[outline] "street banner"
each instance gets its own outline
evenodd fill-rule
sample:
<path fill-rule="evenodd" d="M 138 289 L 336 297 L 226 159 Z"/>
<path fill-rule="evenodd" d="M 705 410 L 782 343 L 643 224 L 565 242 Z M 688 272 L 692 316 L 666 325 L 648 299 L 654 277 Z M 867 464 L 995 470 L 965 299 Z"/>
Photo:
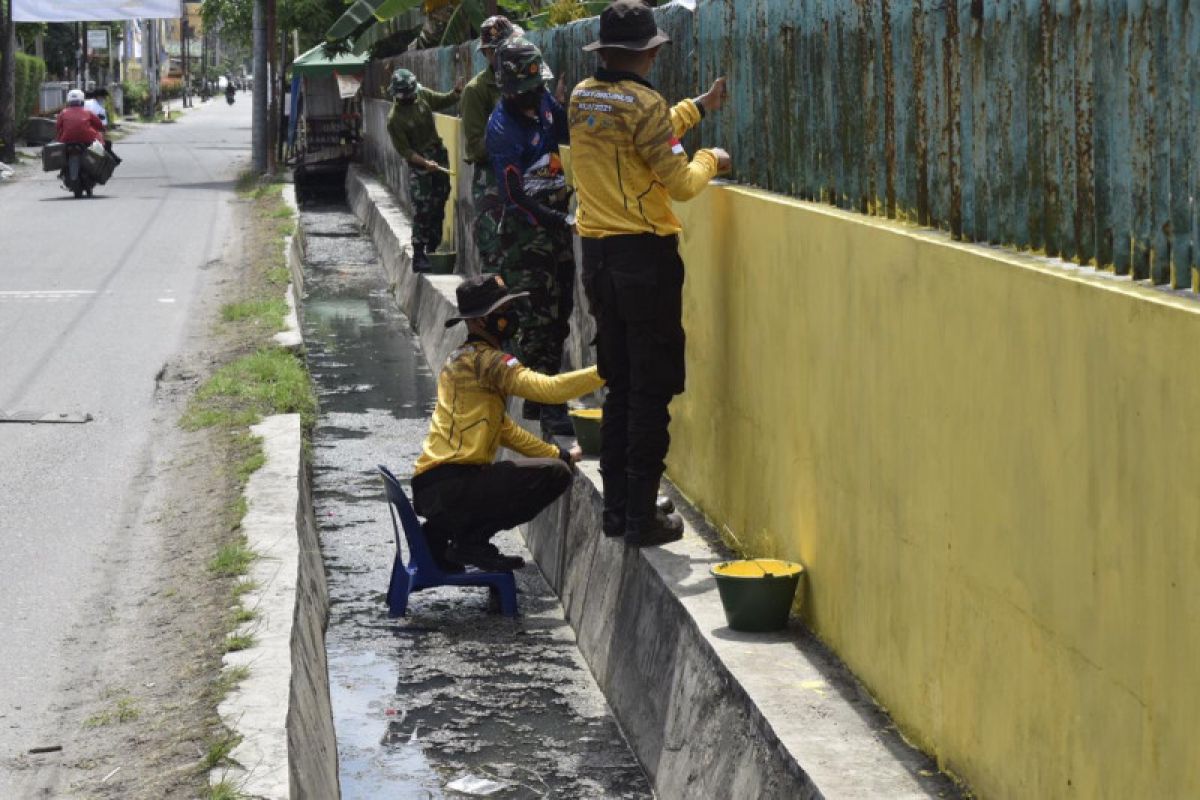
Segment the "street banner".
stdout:
<path fill-rule="evenodd" d="M 17 22 L 98 22 L 140 18 L 149 19 L 180 18 L 181 8 L 179 0 L 12 0 L 13 19 Z"/>

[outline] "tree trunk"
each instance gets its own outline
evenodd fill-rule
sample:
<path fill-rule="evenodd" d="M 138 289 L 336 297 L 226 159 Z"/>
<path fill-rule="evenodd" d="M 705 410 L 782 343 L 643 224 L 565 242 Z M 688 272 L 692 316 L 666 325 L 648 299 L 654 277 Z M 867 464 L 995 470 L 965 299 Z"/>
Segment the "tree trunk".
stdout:
<path fill-rule="evenodd" d="M 16 161 L 15 141 L 17 127 L 15 97 L 15 65 L 16 43 L 15 28 L 12 11 L 12 0 L 8 0 L 4 7 L 3 41 L 0 45 L 2 52 L 2 62 L 0 62 L 0 139 L 4 140 L 0 153 L 0 160 L 10 164 Z"/>

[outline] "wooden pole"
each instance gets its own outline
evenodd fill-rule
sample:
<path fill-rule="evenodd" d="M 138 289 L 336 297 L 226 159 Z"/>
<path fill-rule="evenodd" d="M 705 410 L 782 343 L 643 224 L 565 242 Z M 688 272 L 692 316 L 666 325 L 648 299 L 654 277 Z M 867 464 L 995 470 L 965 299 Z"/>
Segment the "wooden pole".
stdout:
<path fill-rule="evenodd" d="M 12 9 L 13 0 L 8 0 L 4 4 L 3 39 L 0 43 L 0 53 L 2 57 L 0 64 L 0 138 L 2 145 L 0 152 L 0 161 L 15 163 L 16 158 L 15 141 L 17 127 L 15 97 L 15 67 L 16 45 L 15 26 Z"/>

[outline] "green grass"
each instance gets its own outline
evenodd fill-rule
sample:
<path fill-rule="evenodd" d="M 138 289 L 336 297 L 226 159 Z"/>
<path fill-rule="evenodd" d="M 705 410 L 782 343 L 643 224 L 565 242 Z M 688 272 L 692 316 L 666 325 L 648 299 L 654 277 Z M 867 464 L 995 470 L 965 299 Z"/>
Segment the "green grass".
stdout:
<path fill-rule="evenodd" d="M 268 213 L 270 217 L 278 219 L 292 219 L 293 215 L 292 209 L 285 204 Z"/>
<path fill-rule="evenodd" d="M 227 653 L 240 651 L 248 649 L 254 646 L 256 642 L 252 635 L 244 634 L 231 634 L 226 637 L 224 651 Z"/>
<path fill-rule="evenodd" d="M 197 392 L 180 423 L 188 431 L 217 426 L 240 428 L 256 423 L 267 414 L 299 413 L 306 428 L 310 428 L 315 421 L 316 401 L 304 365 L 297 357 L 285 350 L 271 347 L 240 358 L 218 370 Z"/>
<path fill-rule="evenodd" d="M 227 304 L 221 310 L 222 319 L 226 322 L 238 322 L 249 321 L 272 332 L 284 329 L 284 319 L 288 312 L 287 302 L 281 298 L 261 298 Z"/>
<path fill-rule="evenodd" d="M 216 784 L 211 784 L 208 788 L 204 796 L 204 800 L 243 800 L 245 797 L 236 786 L 225 779 Z"/>
<path fill-rule="evenodd" d="M 221 577 L 235 577 L 244 575 L 257 555 L 247 546 L 244 539 L 223 545 L 208 565 L 209 572 Z"/>
<path fill-rule="evenodd" d="M 281 266 L 270 269 L 267 275 L 268 281 L 274 285 L 285 286 L 291 281 L 291 271 L 286 267 Z"/>
<path fill-rule="evenodd" d="M 232 615 L 231 620 L 233 625 L 239 625 L 250 622 L 255 620 L 258 616 L 256 611 L 239 606 L 235 610 Z"/>
<path fill-rule="evenodd" d="M 250 675 L 250 667 L 242 665 L 224 668 L 212 686 L 212 694 L 217 705 L 226 698 L 231 691 Z"/>
<path fill-rule="evenodd" d="M 123 696 L 118 698 L 113 707 L 92 715 L 85 719 L 82 725 L 86 728 L 92 728 L 105 726 L 116 723 L 121 723 L 134 721 L 140 718 L 141 712 L 136 700 L 130 696 Z"/>
<path fill-rule="evenodd" d="M 210 770 L 225 763 L 232 763 L 228 756 L 236 748 L 243 738 L 235 734 L 226 732 L 218 738 L 209 742 L 202 760 L 203 769 Z"/>
<path fill-rule="evenodd" d="M 259 588 L 257 582 L 252 580 L 242 580 L 235 584 L 231 591 L 234 598 L 237 599 L 247 593 L 255 590 Z"/>

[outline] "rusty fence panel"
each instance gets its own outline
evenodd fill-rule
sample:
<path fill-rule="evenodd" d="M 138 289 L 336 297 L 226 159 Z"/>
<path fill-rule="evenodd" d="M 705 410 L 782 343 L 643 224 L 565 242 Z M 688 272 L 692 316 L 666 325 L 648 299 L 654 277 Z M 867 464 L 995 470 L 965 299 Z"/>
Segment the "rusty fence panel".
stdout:
<path fill-rule="evenodd" d="M 697 95 L 718 75 L 728 76 L 730 95 L 726 108 L 703 121 L 684 143 L 723 145 L 733 154 L 736 180 L 808 200 L 943 229 L 956 239 L 1004 245 L 1068 259 L 1182 290 L 1200 286 L 1200 210 L 1195 202 L 1200 176 L 1200 0 L 701 0 L 695 13 L 674 5 L 655 12 L 675 43 L 662 51 L 653 78 L 668 100 Z M 427 84 L 441 89 L 485 66 L 470 44 L 413 53 L 370 65 L 367 87 L 376 97 L 394 65 L 405 64 Z M 579 48 L 597 36 L 597 18 L 529 35 L 542 48 L 551 67 L 571 87 L 594 69 L 596 60 Z"/>

